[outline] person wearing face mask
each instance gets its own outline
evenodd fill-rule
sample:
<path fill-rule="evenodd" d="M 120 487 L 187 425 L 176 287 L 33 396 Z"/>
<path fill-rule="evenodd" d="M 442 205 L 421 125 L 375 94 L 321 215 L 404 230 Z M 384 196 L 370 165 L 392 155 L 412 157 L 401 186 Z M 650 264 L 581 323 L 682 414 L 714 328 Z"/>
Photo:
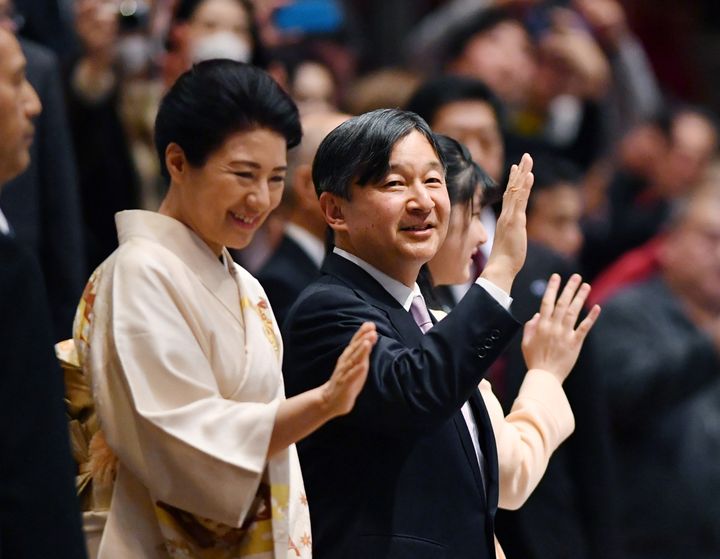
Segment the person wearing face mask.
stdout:
<path fill-rule="evenodd" d="M 570 370 L 561 375 L 554 375 L 538 369 L 531 369 L 527 373 L 509 414 L 505 416 L 501 404 L 493 393 L 491 383 L 484 379 L 479 383 L 479 390 L 489 415 L 496 443 L 499 474 L 499 508 L 513 510 L 519 508 L 534 490 L 544 473 L 551 455 L 574 430 L 573 412 L 561 386 Z M 471 278 L 474 254 L 488 238 L 479 215 L 481 208 L 491 203 L 498 193 L 494 181 L 474 162 L 465 146 L 446 136 L 436 135 L 440 151 L 447 164 L 446 183 L 451 206 L 448 234 L 435 255 L 428 263 L 419 285 L 429 307 L 434 307 L 443 286 L 465 283 Z M 444 310 L 434 311 L 439 320 L 452 308 L 445 306 Z"/>
<path fill-rule="evenodd" d="M 300 141 L 301 130 L 297 107 L 268 74 L 253 66 L 226 60 L 201 62 L 181 76 L 162 101 L 156 121 L 155 142 L 169 190 L 157 213 L 138 210 L 119 213 L 116 218 L 120 247 L 92 274 L 78 308 L 74 340 L 83 370 L 90 380 L 106 443 L 117 461 L 108 465 L 115 486 L 98 554 L 99 559 L 172 557 L 280 559 L 310 556 L 311 543 L 308 511 L 294 443 L 334 417 L 349 413 L 368 373 L 368 357 L 376 338 L 374 324 L 361 325 L 325 385 L 285 399 L 281 371 L 283 343 L 267 297 L 257 280 L 233 261 L 227 247 L 244 248 L 281 199 L 287 163 L 286 150 Z"/>
<path fill-rule="evenodd" d="M 191 64 L 215 58 L 224 58 L 241 62 L 247 62 L 261 67 L 265 66 L 264 53 L 260 43 L 255 17 L 253 3 L 249 0 L 181 0 L 176 9 L 169 35 L 170 49 L 164 61 L 164 83 L 173 83 L 179 74 L 188 69 Z"/>

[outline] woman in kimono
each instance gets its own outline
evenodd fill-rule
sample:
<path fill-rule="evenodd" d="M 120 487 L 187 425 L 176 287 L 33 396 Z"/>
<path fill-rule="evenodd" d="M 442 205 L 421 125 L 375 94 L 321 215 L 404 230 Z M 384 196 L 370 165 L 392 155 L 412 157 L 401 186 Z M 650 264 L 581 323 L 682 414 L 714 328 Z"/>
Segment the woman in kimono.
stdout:
<path fill-rule="evenodd" d="M 515 510 L 526 501 L 544 474 L 552 453 L 574 431 L 574 417 L 562 385 L 576 360 L 585 335 L 597 318 L 600 309 L 596 306 L 573 334 L 585 332 L 564 345 L 553 361 L 553 372 L 540 368 L 539 351 L 552 343 L 551 337 L 539 338 L 543 343 L 530 343 L 537 334 L 540 314 L 526 324 L 523 340 L 523 352 L 529 369 L 510 413 L 506 417 L 489 381 L 483 380 L 478 387 L 489 416 L 496 442 L 499 477 L 499 508 Z M 494 181 L 474 162 L 465 146 L 449 137 L 436 135 L 438 145 L 446 164 L 446 183 L 451 204 L 450 222 L 445 240 L 422 273 L 420 286 L 430 308 L 443 309 L 433 312 L 440 320 L 452 307 L 452 299 L 447 296 L 442 287 L 464 284 L 471 280 L 471 267 L 473 254 L 488 238 L 480 217 L 481 207 L 491 203 L 498 192 Z M 577 275 L 570 279 L 560 299 L 565 298 L 568 320 L 574 324 L 590 289 Z M 559 285 L 559 276 L 555 275 L 550 281 L 543 302 L 543 306 L 552 310 Z M 496 538 L 495 545 L 498 559 L 506 557 Z"/>
<path fill-rule="evenodd" d="M 115 479 L 109 512 L 99 551 L 100 559 L 187 558 L 216 559 L 310 557 L 311 546 L 308 510 L 293 444 L 332 418 L 350 411 L 367 375 L 369 354 L 377 336 L 372 323 L 363 325 L 340 358 L 332 378 L 325 385 L 286 400 L 281 376 L 282 340 L 262 286 L 245 270 L 233 262 L 226 247 L 242 249 L 280 200 L 286 168 L 286 149 L 299 143 L 301 132 L 296 106 L 268 75 L 254 67 L 223 59 L 201 63 L 181 76 L 163 99 L 156 119 L 155 142 L 169 190 L 158 212 L 124 211 L 115 216 L 120 247 L 92 274 L 76 316 L 75 339 L 85 372 L 91 377 L 102 430 L 117 463 L 108 467 L 96 451 L 95 471 L 110 470 Z"/>

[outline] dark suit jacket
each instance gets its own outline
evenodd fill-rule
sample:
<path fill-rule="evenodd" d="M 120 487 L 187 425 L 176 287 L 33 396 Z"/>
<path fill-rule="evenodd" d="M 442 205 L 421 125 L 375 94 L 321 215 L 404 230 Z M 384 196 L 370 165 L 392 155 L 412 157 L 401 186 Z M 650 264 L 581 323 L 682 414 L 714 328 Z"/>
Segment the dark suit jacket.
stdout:
<path fill-rule="evenodd" d="M 529 559 L 601 559 L 619 557 L 619 537 L 615 524 L 615 488 L 612 474 L 610 428 L 602 376 L 595 366 L 592 357 L 594 341 L 591 333 L 586 341 L 577 364 L 563 386 L 575 416 L 576 428 L 572 436 L 556 450 L 539 485 L 518 511 L 499 511 L 497 518 L 497 530 L 499 539 L 507 556 Z M 555 252 L 530 242 L 525 264 L 515 280 L 511 294 L 513 298 L 512 313 L 518 320 L 527 321 L 538 311 L 547 281 L 552 273 L 558 273 L 566 280 L 574 270 L 574 266 Z M 518 393 L 527 370 L 521 350 L 522 335 L 518 334 L 503 357 L 505 365 L 501 381 L 493 378 L 493 388 L 508 413 Z"/>
<path fill-rule="evenodd" d="M 268 261 L 261 269 L 257 276 L 267 295 L 278 324 L 282 325 L 290 308 L 304 288 L 319 276 L 319 269 L 315 263 L 297 243 L 285 234 L 277 249 Z"/>
<path fill-rule="evenodd" d="M 68 430 L 64 412 L 62 375 L 54 355 L 46 300 L 39 269 L 32 255 L 12 239 L 0 234 L 0 364 L 0 494 L 0 556 L 9 559 L 81 559 L 85 557 L 84 542 L 80 525 L 80 515 L 74 487 L 73 468 L 69 447 Z"/>
<path fill-rule="evenodd" d="M 17 240 L 34 252 L 42 267 L 54 327 L 53 340 L 70 338 L 74 314 L 86 280 L 86 271 L 79 194 L 72 144 L 57 61 L 50 51 L 24 40 L 20 43 L 27 59 L 27 78 L 37 91 L 43 106 L 42 112 L 35 121 L 36 135 L 31 150 L 31 163 L 26 171 L 3 187 L 0 205 L 14 230 Z"/>
<path fill-rule="evenodd" d="M 374 321 L 380 338 L 372 351 L 369 377 L 352 412 L 325 425 L 298 445 L 310 507 L 315 558 L 461 559 L 494 557 L 493 520 L 498 500 L 496 449 L 489 420 L 477 386 L 487 368 L 518 329 L 518 324 L 485 290 L 475 285 L 452 314 L 423 335 L 410 314 L 365 271 L 338 255 L 330 254 L 323 265 L 323 275 L 303 292 L 289 313 L 284 330 L 285 352 L 284 371 L 288 396 L 323 384 L 333 372 L 336 360 L 362 322 Z M 467 428 L 459 409 L 469 400 L 474 411 L 486 464 L 487 491 L 483 490 L 480 471 Z"/>

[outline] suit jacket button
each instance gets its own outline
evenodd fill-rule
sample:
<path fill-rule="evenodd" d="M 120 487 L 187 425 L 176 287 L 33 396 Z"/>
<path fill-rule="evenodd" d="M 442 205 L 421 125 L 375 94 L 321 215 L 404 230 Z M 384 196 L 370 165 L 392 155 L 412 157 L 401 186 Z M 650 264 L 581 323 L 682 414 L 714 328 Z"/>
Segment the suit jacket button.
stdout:
<path fill-rule="evenodd" d="M 496 340 L 500 338 L 500 331 L 497 329 L 492 329 L 490 333 L 490 337 L 492 340 Z"/>
<path fill-rule="evenodd" d="M 486 340 L 486 342 L 483 346 L 484 349 L 488 349 L 492 348 L 494 344 L 493 344 L 492 340 Z"/>
<path fill-rule="evenodd" d="M 487 350 L 484 348 L 480 348 L 477 355 L 478 355 L 479 358 L 485 358 L 487 355 Z"/>

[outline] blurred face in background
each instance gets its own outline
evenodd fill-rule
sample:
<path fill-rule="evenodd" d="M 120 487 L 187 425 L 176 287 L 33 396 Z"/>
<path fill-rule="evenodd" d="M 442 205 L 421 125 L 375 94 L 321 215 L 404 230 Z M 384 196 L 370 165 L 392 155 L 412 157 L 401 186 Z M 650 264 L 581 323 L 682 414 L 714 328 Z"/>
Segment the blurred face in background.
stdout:
<path fill-rule="evenodd" d="M 581 191 L 576 185 L 560 183 L 549 188 L 532 192 L 532 204 L 527 213 L 527 224 L 528 238 L 557 252 L 571 259 L 576 257 L 583 243 L 583 236 L 580 223 L 583 211 L 583 203 Z"/>
<path fill-rule="evenodd" d="M 674 117 L 671 126 L 669 143 L 665 152 L 653 170 L 652 183 L 659 195 L 668 199 L 684 195 L 698 185 L 707 169 L 711 159 L 717 149 L 717 137 L 716 132 L 707 118 L 700 114 L 688 111 L 681 112 Z"/>
<path fill-rule="evenodd" d="M 526 30 L 519 22 L 508 20 L 499 23 L 490 29 L 476 35 L 469 40 L 461 54 L 448 66 L 451 71 L 482 80 L 506 103 L 511 106 L 523 104 L 528 96 L 535 72 L 534 48 Z"/>
<path fill-rule="evenodd" d="M 228 58 L 243 62 L 249 62 L 254 48 L 251 31 L 251 16 L 239 0 L 205 0 L 197 6 L 188 23 L 187 37 L 189 54 L 192 62 L 197 62 L 213 58 Z"/>
<path fill-rule="evenodd" d="M 472 258 L 482 244 L 488 240 L 488 235 L 480 219 L 482 197 L 480 188 L 478 188 L 471 204 L 460 203 L 452 205 L 447 235 L 436 255 L 428 262 L 434 285 L 448 285 L 463 284 L 471 280 L 471 272 Z"/>
<path fill-rule="evenodd" d="M 697 196 L 691 201 L 686 214 L 680 223 L 670 231 L 660 253 L 661 262 L 667 281 L 676 292 L 708 311 L 714 313 L 720 313 L 720 197 L 716 189 L 714 193 L 704 196 Z"/>
<path fill-rule="evenodd" d="M 493 180 L 497 181 L 501 179 L 504 157 L 503 142 L 496 115 L 491 105 L 483 101 L 473 100 L 463 100 L 449 103 L 445 105 L 436 113 L 431 126 L 434 132 L 446 135 L 464 144 L 468 149 L 474 161 L 481 165 Z"/>
<path fill-rule="evenodd" d="M 322 112 L 334 111 L 335 89 L 335 84 L 332 74 L 328 68 L 322 64 L 312 61 L 308 61 L 299 65 L 290 86 L 293 99 L 297 104 L 301 115 Z"/>
<path fill-rule="evenodd" d="M 14 35 L 4 28 L 0 28 L 0 185 L 24 171 L 30 163 L 29 149 L 34 135 L 34 126 L 32 120 L 41 112 L 41 104 L 35 91 L 27 80 L 25 74 L 25 58 Z"/>

